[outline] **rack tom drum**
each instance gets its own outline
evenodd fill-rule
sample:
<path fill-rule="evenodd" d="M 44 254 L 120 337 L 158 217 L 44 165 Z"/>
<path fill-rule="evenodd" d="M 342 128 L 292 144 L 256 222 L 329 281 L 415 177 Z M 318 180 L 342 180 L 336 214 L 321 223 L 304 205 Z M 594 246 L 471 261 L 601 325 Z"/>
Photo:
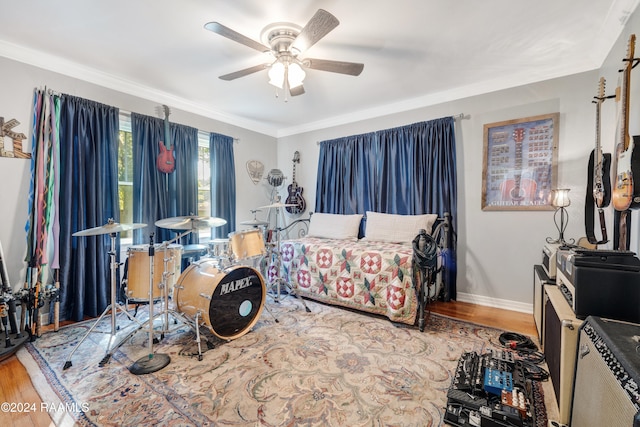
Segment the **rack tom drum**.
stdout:
<path fill-rule="evenodd" d="M 248 332 L 258 320 L 263 310 L 266 297 L 266 288 L 262 277 L 258 271 L 250 267 L 242 266 L 236 266 L 223 270 L 218 269 L 212 260 L 204 260 L 192 264 L 185 270 L 179 278 L 174 293 L 174 299 L 177 311 L 186 315 L 192 320 L 207 326 L 214 335 L 220 338 L 229 340 L 237 338 Z"/>
<path fill-rule="evenodd" d="M 251 230 L 242 231 L 229 234 L 230 244 L 230 248 L 235 260 L 239 260 L 261 256 L 264 256 L 266 252 L 262 232 L 256 228 Z"/>

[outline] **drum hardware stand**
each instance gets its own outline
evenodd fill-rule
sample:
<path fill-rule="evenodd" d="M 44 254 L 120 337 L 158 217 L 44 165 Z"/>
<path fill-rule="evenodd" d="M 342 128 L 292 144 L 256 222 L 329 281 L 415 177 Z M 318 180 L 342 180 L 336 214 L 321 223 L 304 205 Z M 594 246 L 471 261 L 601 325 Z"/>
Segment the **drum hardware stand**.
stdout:
<path fill-rule="evenodd" d="M 279 228 L 278 223 L 279 213 L 280 207 L 276 207 L 276 225 L 275 229 L 276 235 L 276 245 L 274 250 L 276 265 L 276 277 L 275 281 L 276 289 L 276 294 L 274 298 L 275 303 L 279 303 L 281 289 L 281 285 L 288 289 L 289 293 L 294 295 L 302 304 L 307 312 L 311 312 L 311 311 L 302 297 L 295 290 L 293 286 L 281 277 L 281 247 L 280 249 L 281 240 L 280 236 L 283 229 Z"/>
<path fill-rule="evenodd" d="M 109 251 L 111 275 L 111 302 L 82 338 L 76 345 L 65 361 L 63 368 L 65 370 L 72 366 L 71 358 L 79 347 L 110 310 L 111 314 L 111 326 L 109 342 L 107 346 L 107 351 L 103 359 L 98 363 L 101 368 L 109 361 L 113 352 L 125 342 L 128 337 L 118 343 L 112 347 L 117 331 L 116 319 L 118 310 L 126 314 L 131 320 L 136 322 L 140 328 L 144 326 L 116 301 L 116 273 L 118 264 L 116 260 L 116 232 L 110 233 L 111 245 L 111 250 Z M 103 333 L 102 331 L 97 331 Z"/>
<path fill-rule="evenodd" d="M 153 311 L 154 303 L 153 298 L 154 276 L 154 264 L 155 250 L 153 240 L 153 232 L 150 236 L 149 253 L 149 301 L 149 309 L 148 332 L 149 332 L 148 345 L 149 351 L 148 356 L 138 359 L 128 370 L 135 375 L 139 375 L 143 374 L 152 373 L 164 368 L 170 363 L 170 357 L 165 354 L 156 354 L 153 352 L 154 336 L 154 331 L 153 322 L 154 318 Z M 165 270 L 166 268 L 166 260 L 165 262 Z"/>

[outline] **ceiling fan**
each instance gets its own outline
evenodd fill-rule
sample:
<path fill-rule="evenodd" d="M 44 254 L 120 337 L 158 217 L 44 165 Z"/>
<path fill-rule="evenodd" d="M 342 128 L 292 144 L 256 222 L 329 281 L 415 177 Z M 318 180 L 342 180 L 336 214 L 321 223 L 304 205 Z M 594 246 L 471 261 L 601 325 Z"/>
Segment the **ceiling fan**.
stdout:
<path fill-rule="evenodd" d="M 362 72 L 365 64 L 312 58 L 300 58 L 303 53 L 339 25 L 338 19 L 327 11 L 320 8 L 303 28 L 291 23 L 274 23 L 265 27 L 261 34 L 264 43 L 260 43 L 233 30 L 217 22 L 208 22 L 204 27 L 208 30 L 261 52 L 272 54 L 276 59 L 269 63 L 264 63 L 218 77 L 223 80 L 229 81 L 264 70 L 269 69 L 269 83 L 295 96 L 300 95 L 304 93 L 303 81 L 305 77 L 304 68 L 356 76 Z"/>

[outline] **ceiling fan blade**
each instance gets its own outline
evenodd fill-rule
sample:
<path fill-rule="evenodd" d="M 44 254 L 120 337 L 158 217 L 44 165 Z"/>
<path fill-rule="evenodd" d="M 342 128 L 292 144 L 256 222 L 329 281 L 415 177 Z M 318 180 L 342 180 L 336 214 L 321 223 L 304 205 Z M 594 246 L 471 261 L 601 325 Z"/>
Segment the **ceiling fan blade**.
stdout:
<path fill-rule="evenodd" d="M 300 85 L 294 88 L 290 88 L 290 94 L 292 97 L 304 94 L 305 92 L 303 85 Z"/>
<path fill-rule="evenodd" d="M 234 41 L 259 51 L 262 52 L 268 52 L 272 49 L 235 31 L 217 22 L 210 22 L 206 24 L 205 23 L 204 28 L 227 38 Z"/>
<path fill-rule="evenodd" d="M 307 68 L 318 70 L 350 75 L 357 76 L 363 71 L 364 65 L 365 64 L 348 62 L 310 58 L 305 58 L 303 63 Z"/>
<path fill-rule="evenodd" d="M 327 34 L 339 25 L 339 20 L 330 13 L 320 8 L 301 31 L 291 45 L 290 48 L 296 50 L 300 53 L 305 51 L 321 39 Z"/>
<path fill-rule="evenodd" d="M 263 70 L 269 67 L 270 64 L 261 64 L 231 73 L 225 75 L 219 76 L 220 79 L 228 81 L 232 80 L 252 74 Z"/>

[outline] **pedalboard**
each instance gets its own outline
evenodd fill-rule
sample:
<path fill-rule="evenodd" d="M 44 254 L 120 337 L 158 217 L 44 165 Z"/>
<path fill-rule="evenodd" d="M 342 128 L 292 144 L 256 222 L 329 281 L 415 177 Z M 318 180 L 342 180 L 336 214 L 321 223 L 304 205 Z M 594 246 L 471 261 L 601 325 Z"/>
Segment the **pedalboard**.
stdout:
<path fill-rule="evenodd" d="M 547 420 L 543 402 L 541 407 L 537 401 L 543 401 L 540 383 L 527 379 L 521 362 L 517 360 L 511 350 L 492 350 L 480 355 L 475 352 L 467 352 L 462 354 L 458 362 L 447 396 L 447 404 L 444 419 L 448 424 L 460 427 L 474 426 L 479 427 L 533 427 L 546 426 Z"/>

